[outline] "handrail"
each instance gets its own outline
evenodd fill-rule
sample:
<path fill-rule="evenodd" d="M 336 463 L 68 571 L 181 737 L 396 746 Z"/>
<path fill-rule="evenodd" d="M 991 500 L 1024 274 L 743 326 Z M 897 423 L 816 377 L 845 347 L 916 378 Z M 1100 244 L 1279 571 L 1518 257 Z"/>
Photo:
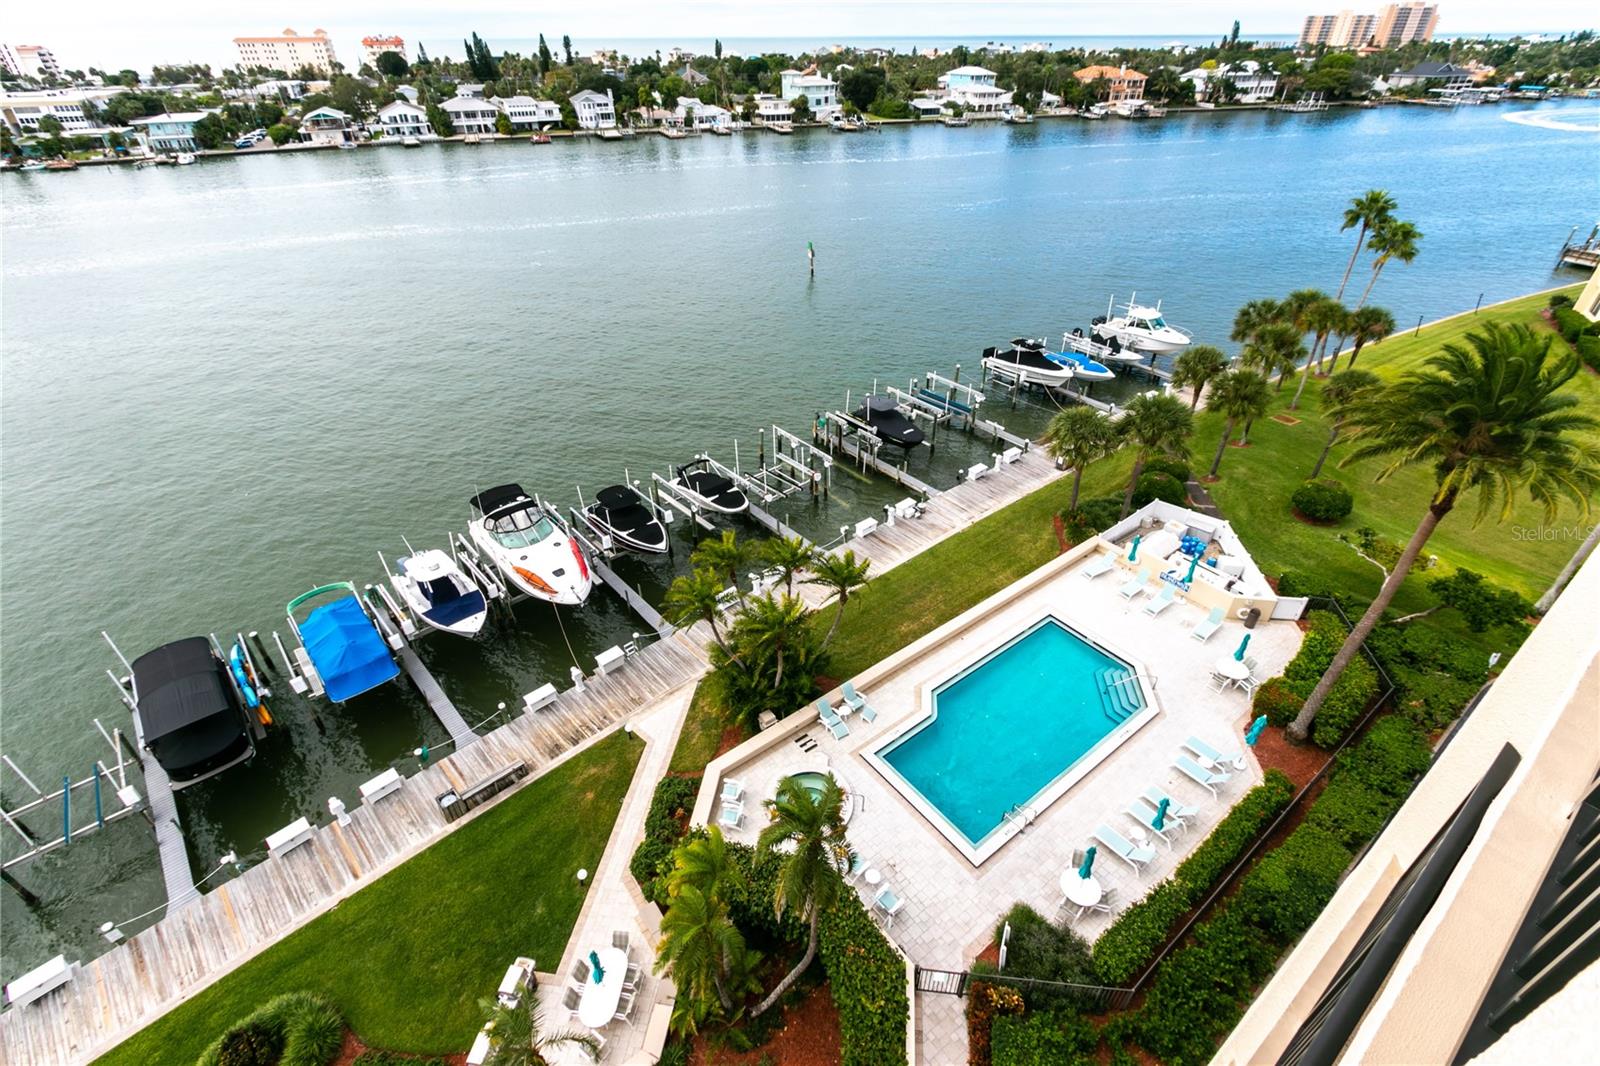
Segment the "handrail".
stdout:
<path fill-rule="evenodd" d="M 355 586 L 350 581 L 340 581 L 315 588 L 289 601 L 286 607 L 286 613 L 292 612 L 295 607 L 310 599 L 322 594 L 342 589 L 355 595 L 356 591 Z"/>

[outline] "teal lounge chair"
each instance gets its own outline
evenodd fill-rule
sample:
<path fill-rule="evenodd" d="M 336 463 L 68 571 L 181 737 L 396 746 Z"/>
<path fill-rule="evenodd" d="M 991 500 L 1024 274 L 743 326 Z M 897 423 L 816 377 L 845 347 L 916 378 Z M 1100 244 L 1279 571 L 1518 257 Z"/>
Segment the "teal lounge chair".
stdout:
<path fill-rule="evenodd" d="M 1174 602 L 1176 587 L 1170 584 L 1163 584 L 1159 593 L 1150 597 L 1144 605 L 1143 609 L 1146 614 L 1153 616 L 1157 616 Z"/>
<path fill-rule="evenodd" d="M 1205 643 L 1221 627 L 1223 619 L 1223 610 L 1219 607 L 1211 610 L 1207 618 L 1196 624 L 1191 635 L 1198 641 Z"/>
<path fill-rule="evenodd" d="M 816 704 L 820 719 L 836 739 L 842 739 L 849 735 L 849 729 L 828 703 L 822 699 L 817 699 Z"/>
<path fill-rule="evenodd" d="M 1161 801 L 1165 799 L 1169 801 L 1168 812 L 1168 818 L 1176 818 L 1186 821 L 1199 815 L 1200 809 L 1197 805 L 1184 804 L 1159 787 L 1153 786 L 1146 789 L 1141 798 L 1149 804 L 1153 810 L 1158 807 Z"/>
<path fill-rule="evenodd" d="M 1217 789 L 1231 779 L 1231 775 L 1224 771 L 1207 771 L 1186 755 L 1179 755 L 1174 762 L 1174 767 L 1193 781 L 1205 788 L 1215 797 L 1218 793 Z"/>
<path fill-rule="evenodd" d="M 1125 808 L 1125 813 L 1143 828 L 1159 837 L 1170 849 L 1173 843 L 1170 835 L 1184 829 L 1184 822 L 1171 816 L 1170 807 L 1162 828 L 1157 828 L 1153 821 L 1155 812 L 1144 807 L 1142 803 L 1136 802 Z"/>
<path fill-rule="evenodd" d="M 1109 826 L 1102 824 L 1093 831 L 1094 838 L 1110 852 L 1129 864 L 1137 871 L 1142 871 L 1144 865 L 1156 858 L 1156 851 L 1150 847 L 1137 847 L 1128 841 Z"/>
<path fill-rule="evenodd" d="M 846 681 L 841 688 L 846 703 L 868 723 L 875 721 L 877 712 L 855 688 L 852 682 Z"/>
<path fill-rule="evenodd" d="M 1226 764 L 1231 765 L 1237 770 L 1244 770 L 1245 764 L 1242 753 L 1236 750 L 1230 754 L 1222 754 L 1200 738 L 1190 735 L 1182 746 L 1197 755 L 1208 760 L 1219 766 Z"/>
<path fill-rule="evenodd" d="M 1096 555 L 1082 567 L 1080 573 L 1085 579 L 1092 580 L 1111 570 L 1114 565 L 1113 559 L 1103 552 Z"/>
<path fill-rule="evenodd" d="M 1141 569 L 1136 577 L 1131 579 L 1118 590 L 1124 599 L 1132 599 L 1145 587 L 1148 582 L 1150 574 L 1148 569 Z"/>

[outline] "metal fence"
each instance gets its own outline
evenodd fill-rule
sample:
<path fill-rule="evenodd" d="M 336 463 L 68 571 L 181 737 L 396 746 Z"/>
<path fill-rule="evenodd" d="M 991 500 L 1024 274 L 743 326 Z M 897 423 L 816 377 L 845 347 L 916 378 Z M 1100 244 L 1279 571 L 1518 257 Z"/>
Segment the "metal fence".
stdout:
<path fill-rule="evenodd" d="M 1103 1013 L 1122 997 L 1130 995 L 1133 990 L 1102 986 L 1075 984 L 996 973 L 928 969 L 918 966 L 915 970 L 915 989 L 920 992 L 965 996 L 973 983 L 1002 984 L 1024 990 L 1052 992 L 1072 1001 L 1080 1008 L 1092 1013 Z"/>

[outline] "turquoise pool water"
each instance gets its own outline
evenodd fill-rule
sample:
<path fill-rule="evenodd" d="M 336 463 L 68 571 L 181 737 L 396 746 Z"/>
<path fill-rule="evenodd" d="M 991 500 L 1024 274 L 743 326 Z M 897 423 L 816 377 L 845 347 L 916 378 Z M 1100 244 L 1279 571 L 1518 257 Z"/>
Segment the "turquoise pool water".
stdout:
<path fill-rule="evenodd" d="M 1106 681 L 1131 674 L 1129 667 L 1053 619 L 1046 619 L 934 692 L 934 715 L 925 724 L 878 752 L 879 757 L 975 847 L 1003 824 L 1003 815 L 1014 806 L 1028 802 L 1064 774 L 1119 724 L 1125 713 L 1109 707 L 1102 691 Z M 1134 694 L 1136 683 L 1118 687 Z"/>

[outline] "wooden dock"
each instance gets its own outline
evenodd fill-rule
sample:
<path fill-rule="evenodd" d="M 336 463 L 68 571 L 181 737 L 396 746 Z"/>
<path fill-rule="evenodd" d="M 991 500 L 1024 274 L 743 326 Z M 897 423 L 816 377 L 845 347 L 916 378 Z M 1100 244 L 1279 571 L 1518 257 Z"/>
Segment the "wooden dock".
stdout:
<path fill-rule="evenodd" d="M 560 756 L 669 692 L 696 680 L 707 667 L 702 649 L 687 635 L 676 635 L 644 649 L 611 674 L 586 680 L 584 691 L 567 690 L 550 707 L 520 715 L 457 752 L 407 778 L 397 791 L 372 803 L 352 807 L 345 827 L 327 819 L 306 843 L 262 863 L 209 892 L 197 895 L 190 884 L 187 904 L 80 969 L 66 986 L 27 1006 L 0 1014 L 0 1062 L 43 1066 L 88 1062 L 216 978 L 472 818 L 472 813 L 448 822 L 435 798 L 450 790 L 458 794 L 520 762 L 531 770 L 529 781 Z"/>
<path fill-rule="evenodd" d="M 169 914 L 182 909 L 197 899 L 199 894 L 195 884 L 173 791 L 168 775 L 155 758 L 141 749 L 140 758 L 150 816 L 153 823 Z"/>
<path fill-rule="evenodd" d="M 825 441 L 831 450 L 836 450 L 857 466 L 870 469 L 915 492 L 931 497 L 939 495 L 942 491 L 910 474 L 902 468 L 880 458 L 877 449 L 866 447 L 850 435 L 843 433 L 842 428 L 838 434 L 829 436 Z"/>
<path fill-rule="evenodd" d="M 754 501 L 750 501 L 746 512 L 748 516 L 777 536 L 788 538 L 799 538 L 809 543 L 809 539 L 804 537 L 792 528 L 767 511 L 756 505 Z"/>

